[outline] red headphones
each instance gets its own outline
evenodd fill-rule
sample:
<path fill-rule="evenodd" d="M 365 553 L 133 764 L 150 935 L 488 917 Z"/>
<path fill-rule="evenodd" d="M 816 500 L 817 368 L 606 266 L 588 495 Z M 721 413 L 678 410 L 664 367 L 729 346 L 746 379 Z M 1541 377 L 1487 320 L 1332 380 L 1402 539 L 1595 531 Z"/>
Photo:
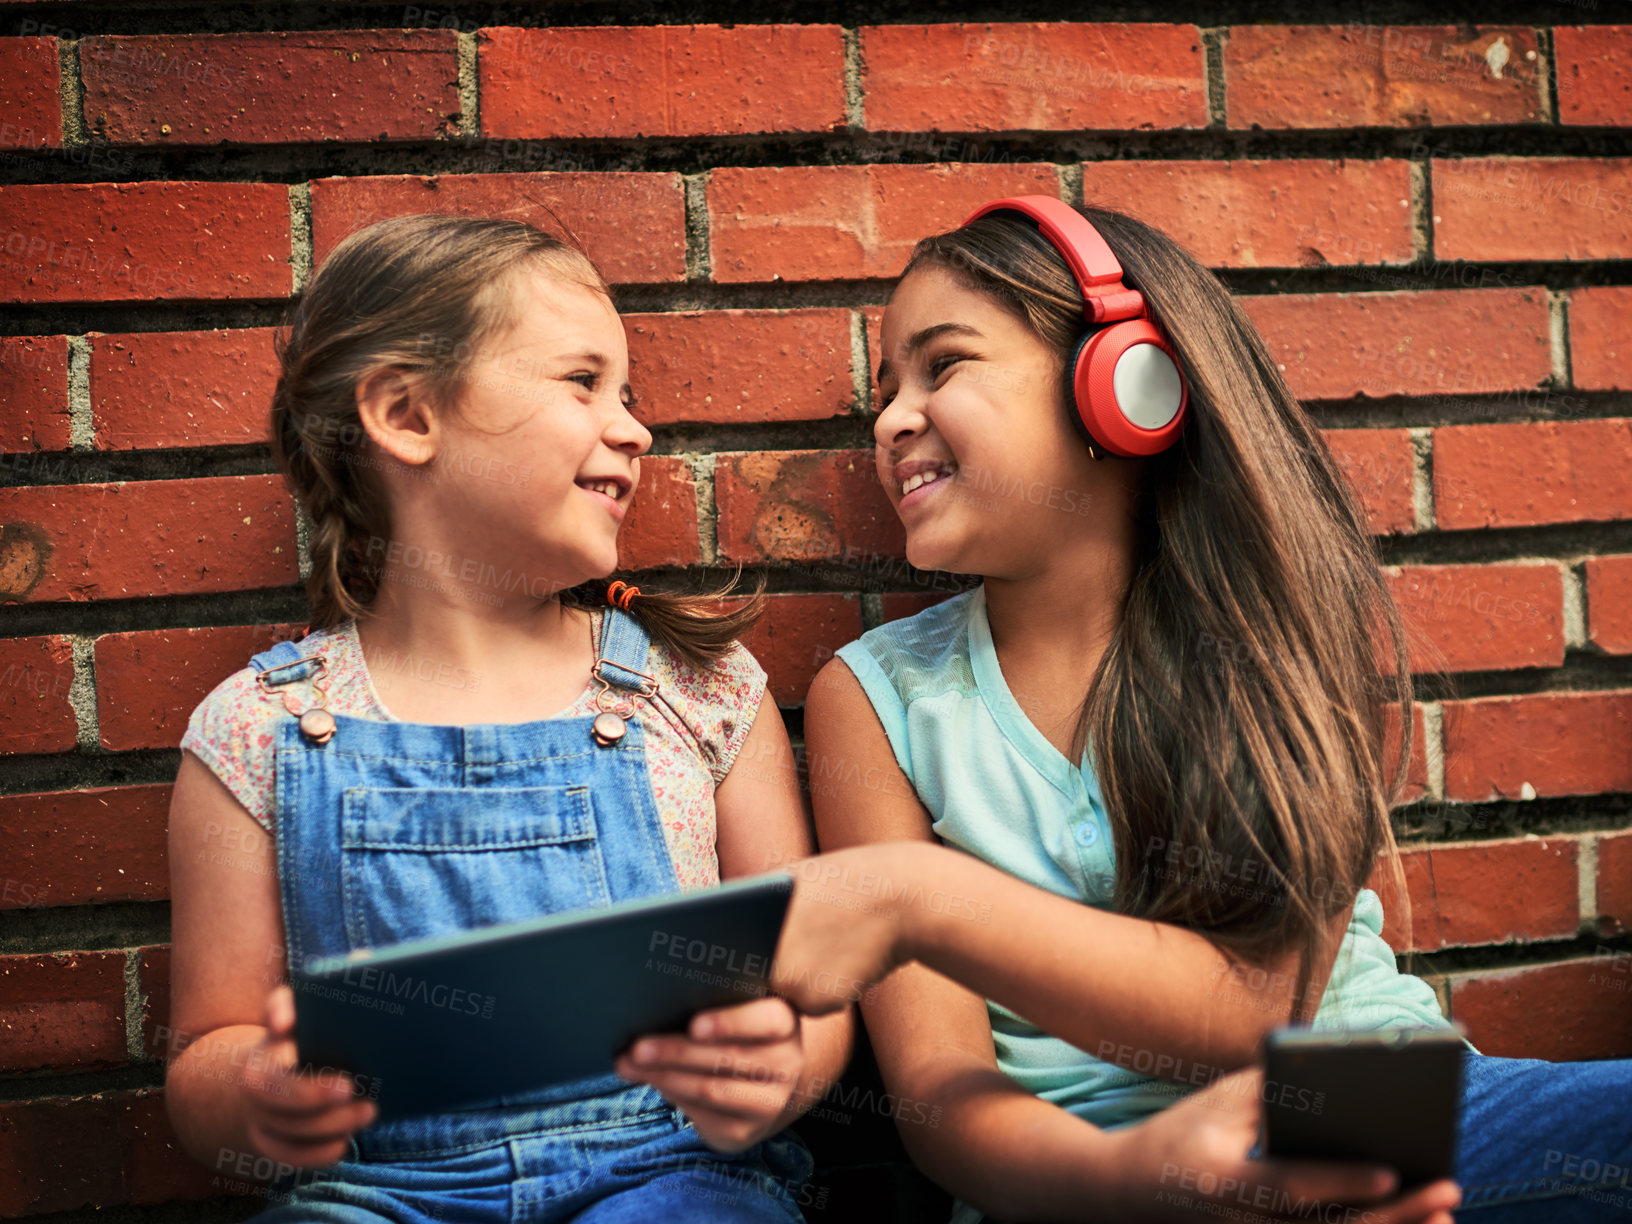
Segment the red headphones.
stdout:
<path fill-rule="evenodd" d="M 1122 457 L 1135 458 L 1157 454 L 1176 442 L 1185 420 L 1188 393 L 1176 354 L 1148 316 L 1144 295 L 1123 285 L 1123 270 L 1100 234 L 1082 214 L 1058 198 L 1036 195 L 999 199 L 976 210 L 963 224 L 997 211 L 1015 211 L 1035 221 L 1041 233 L 1063 256 L 1083 295 L 1085 320 L 1092 325 L 1111 324 L 1084 335 L 1073 352 L 1067 385 L 1072 415 L 1086 433 L 1094 458 L 1099 458 L 1096 447 Z"/>

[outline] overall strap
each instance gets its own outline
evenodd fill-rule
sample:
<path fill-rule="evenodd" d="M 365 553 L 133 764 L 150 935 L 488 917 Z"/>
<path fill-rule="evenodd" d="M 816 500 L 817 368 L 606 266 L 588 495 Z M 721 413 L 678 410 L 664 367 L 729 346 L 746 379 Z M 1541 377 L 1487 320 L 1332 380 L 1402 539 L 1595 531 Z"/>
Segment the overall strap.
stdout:
<path fill-rule="evenodd" d="M 263 675 L 257 678 L 263 686 L 272 687 L 295 682 L 308 678 L 315 671 L 320 659 L 315 655 L 303 656 L 299 644 L 293 641 L 282 641 L 252 657 L 248 665 Z"/>
<path fill-rule="evenodd" d="M 608 606 L 603 620 L 600 653 L 595 666 L 595 675 L 613 686 L 648 694 L 656 689 L 655 682 L 647 673 L 647 663 L 650 647 L 650 636 L 635 617 L 615 607 Z"/>

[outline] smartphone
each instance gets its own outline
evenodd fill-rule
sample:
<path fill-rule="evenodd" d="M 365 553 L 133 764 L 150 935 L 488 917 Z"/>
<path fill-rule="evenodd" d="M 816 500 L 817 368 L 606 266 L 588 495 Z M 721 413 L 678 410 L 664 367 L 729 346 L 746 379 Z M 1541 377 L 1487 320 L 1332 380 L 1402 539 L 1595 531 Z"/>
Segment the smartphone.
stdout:
<path fill-rule="evenodd" d="M 1452 1176 L 1456 1155 L 1464 1053 L 1468 1050 L 1461 1025 L 1448 1027 L 1356 1032 L 1322 1032 L 1286 1027 L 1267 1035 L 1264 1046 L 1263 1149 L 1266 1157 L 1332 1159 L 1374 1162 L 1397 1170 L 1402 1190 Z"/>

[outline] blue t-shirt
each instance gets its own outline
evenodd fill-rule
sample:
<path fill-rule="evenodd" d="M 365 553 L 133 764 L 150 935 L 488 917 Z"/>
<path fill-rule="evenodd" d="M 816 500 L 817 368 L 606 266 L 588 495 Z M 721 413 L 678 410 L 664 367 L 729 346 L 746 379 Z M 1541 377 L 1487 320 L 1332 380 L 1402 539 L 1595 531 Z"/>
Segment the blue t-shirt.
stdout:
<path fill-rule="evenodd" d="M 893 754 L 931 816 L 937 837 L 1029 883 L 1100 908 L 1111 908 L 1114 886 L 1111 830 L 1093 769 L 1074 767 L 1025 716 L 1003 678 L 992 643 L 983 586 L 907 618 L 878 627 L 837 651 L 867 694 L 885 729 Z M 1179 1082 L 1115 1066 L 1040 1030 L 1011 1011 L 987 1000 L 999 1068 L 1031 1092 L 1104 1129 L 1130 1124 L 1155 1113 L 1205 1081 Z M 1373 1029 L 1447 1025 L 1428 984 L 1398 971 L 1392 951 L 1381 936 L 1382 906 L 1373 890 L 1361 889 L 1330 980 L 1312 1024 L 1315 1029 Z M 1222 980 L 1219 989 L 1248 991 L 1254 982 Z M 1154 1064 L 1148 1050 L 1137 1065 Z"/>

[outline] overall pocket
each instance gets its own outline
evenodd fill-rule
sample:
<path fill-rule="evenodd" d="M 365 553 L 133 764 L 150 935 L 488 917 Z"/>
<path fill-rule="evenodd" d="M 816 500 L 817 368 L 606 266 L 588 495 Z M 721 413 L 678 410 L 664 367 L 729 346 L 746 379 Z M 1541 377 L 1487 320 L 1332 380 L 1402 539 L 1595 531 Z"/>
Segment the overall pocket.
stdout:
<path fill-rule="evenodd" d="M 347 788 L 342 800 L 341 887 L 347 935 L 352 947 L 382 947 L 412 939 L 527 919 L 545 914 L 608 905 L 609 895 L 590 790 L 582 785 L 549 787 L 415 788 Z"/>

